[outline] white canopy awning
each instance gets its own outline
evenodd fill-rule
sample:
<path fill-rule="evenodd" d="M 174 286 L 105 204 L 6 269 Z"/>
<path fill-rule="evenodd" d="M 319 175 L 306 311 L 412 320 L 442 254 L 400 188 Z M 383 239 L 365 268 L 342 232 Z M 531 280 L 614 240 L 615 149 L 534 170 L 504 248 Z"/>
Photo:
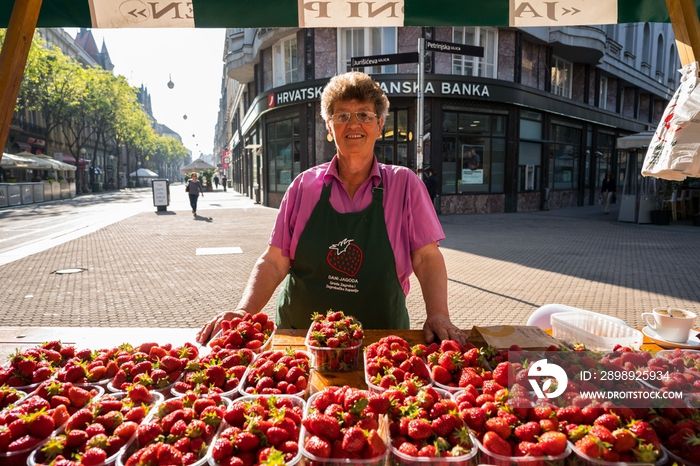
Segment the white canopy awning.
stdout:
<path fill-rule="evenodd" d="M 67 170 L 74 171 L 78 168 L 77 167 L 71 164 L 66 163 L 52 158 L 48 156 L 42 155 L 38 155 L 37 157 L 41 159 L 53 164 L 57 166 L 56 170 Z"/>
<path fill-rule="evenodd" d="M 649 130 L 623 137 L 617 138 L 617 142 L 616 149 L 646 149 L 649 145 L 654 135 L 655 131 Z"/>
<path fill-rule="evenodd" d="M 27 169 L 34 168 L 38 168 L 37 162 L 32 159 L 12 154 L 3 153 L 2 158 L 0 161 L 0 166 L 10 168 L 22 168 Z"/>

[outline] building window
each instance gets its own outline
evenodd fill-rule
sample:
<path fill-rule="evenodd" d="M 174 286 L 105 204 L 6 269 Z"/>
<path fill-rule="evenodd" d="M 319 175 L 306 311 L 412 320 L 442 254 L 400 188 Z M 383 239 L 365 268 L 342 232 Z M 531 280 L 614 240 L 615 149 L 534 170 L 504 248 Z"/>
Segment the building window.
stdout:
<path fill-rule="evenodd" d="M 351 58 L 367 56 L 392 54 L 397 52 L 397 28 L 393 27 L 366 27 L 364 28 L 341 28 L 337 31 L 339 36 L 338 69 L 342 72 L 351 71 Z M 397 73 L 397 65 L 365 67 L 358 69 L 369 74 Z"/>
<path fill-rule="evenodd" d="M 574 189 L 578 187 L 579 160 L 581 136 L 581 129 L 556 124 L 552 124 L 552 143 L 549 144 L 549 187 L 552 189 Z"/>
<path fill-rule="evenodd" d="M 273 52 L 274 58 L 273 63 L 274 85 L 277 87 L 287 84 L 293 83 L 298 81 L 297 64 L 297 41 L 296 36 L 292 36 L 281 41 L 273 47 Z"/>
<path fill-rule="evenodd" d="M 267 124 L 267 152 L 269 187 L 270 192 L 284 193 L 293 179 L 300 173 L 300 151 L 299 118 L 296 117 Z"/>
<path fill-rule="evenodd" d="M 382 136 L 375 142 L 374 151 L 378 161 L 382 163 L 393 165 L 408 166 L 407 156 L 409 139 L 408 136 L 408 109 L 390 110 L 385 122 Z"/>
<path fill-rule="evenodd" d="M 556 95 L 562 96 L 567 98 L 571 98 L 572 88 L 573 64 L 556 56 L 553 56 L 553 61 L 551 69 L 551 85 L 552 93 Z"/>
<path fill-rule="evenodd" d="M 453 27 L 453 42 L 468 45 L 479 46 L 484 47 L 484 58 L 461 55 L 452 55 L 452 74 L 457 75 L 474 76 L 492 78 L 496 79 L 497 73 L 497 65 L 498 32 L 496 28 L 470 27 Z"/>
<path fill-rule="evenodd" d="M 504 173 L 506 122 L 506 116 L 471 113 L 445 112 L 443 116 L 442 151 L 442 194 L 469 193 L 502 193 L 504 188 Z"/>
<path fill-rule="evenodd" d="M 599 97 L 599 108 L 603 109 L 607 109 L 608 87 L 608 78 L 604 76 L 600 76 Z"/>

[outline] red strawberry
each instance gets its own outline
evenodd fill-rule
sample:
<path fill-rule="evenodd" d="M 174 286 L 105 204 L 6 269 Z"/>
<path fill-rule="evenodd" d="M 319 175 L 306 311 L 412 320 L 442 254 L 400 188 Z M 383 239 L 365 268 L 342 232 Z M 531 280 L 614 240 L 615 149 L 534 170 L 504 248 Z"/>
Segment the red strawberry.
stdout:
<path fill-rule="evenodd" d="M 307 438 L 304 445 L 305 450 L 315 456 L 322 458 L 329 458 L 331 455 L 331 446 L 329 442 L 317 436 L 313 435 L 313 436 Z"/>
<path fill-rule="evenodd" d="M 539 422 L 531 421 L 524 424 L 519 425 L 514 429 L 514 433 L 517 438 L 521 441 L 536 442 L 536 437 L 540 435 L 541 430 Z"/>
<path fill-rule="evenodd" d="M 367 442 L 367 439 L 362 429 L 353 426 L 345 430 L 342 440 L 342 449 L 347 452 L 354 453 L 360 452 L 365 446 Z"/>
<path fill-rule="evenodd" d="M 103 449 L 99 448 L 89 448 L 82 456 L 80 461 L 83 466 L 93 466 L 101 464 L 105 461 L 107 457 L 106 453 Z"/>
<path fill-rule="evenodd" d="M 488 431 L 492 431 L 498 434 L 502 438 L 507 440 L 510 436 L 511 432 L 511 428 L 509 423 L 504 419 L 500 417 L 497 417 L 488 419 L 485 423 L 484 428 Z"/>
<path fill-rule="evenodd" d="M 511 363 L 506 361 L 499 363 L 497 367 L 493 370 L 492 375 L 494 381 L 503 387 L 507 387 L 513 384 L 515 380 L 515 374 L 514 369 Z"/>
<path fill-rule="evenodd" d="M 512 456 L 512 449 L 510 444 L 500 436 L 496 433 L 492 431 L 487 431 L 489 432 L 484 433 L 482 443 L 485 449 L 489 451 L 498 455 L 505 456 Z"/>
<path fill-rule="evenodd" d="M 420 418 L 416 418 L 418 419 L 413 419 L 408 422 L 408 434 L 412 439 L 417 440 L 424 440 L 429 438 L 432 434 L 432 428 L 430 422 L 426 419 Z"/>
<path fill-rule="evenodd" d="M 334 244 L 329 247 L 330 250 L 327 255 L 327 261 L 330 266 L 336 270 L 346 275 L 351 277 L 355 276 L 361 267 L 363 255 L 362 250 L 356 244 L 352 243 L 353 240 L 344 239 L 338 243 Z"/>
<path fill-rule="evenodd" d="M 81 408 L 85 406 L 88 403 L 92 396 L 89 391 L 79 387 L 73 386 L 68 390 L 68 397 L 74 407 Z"/>
<path fill-rule="evenodd" d="M 42 439 L 49 437 L 55 428 L 55 424 L 53 418 L 47 414 L 43 413 L 43 411 L 40 411 L 28 416 L 32 420 L 28 422 L 29 434 Z"/>
<path fill-rule="evenodd" d="M 70 430 L 77 429 L 84 430 L 88 425 L 92 423 L 93 419 L 92 411 L 88 409 L 83 408 L 75 412 L 68 420 L 66 426 L 66 430 Z"/>
<path fill-rule="evenodd" d="M 153 441 L 159 436 L 163 434 L 163 430 L 160 425 L 154 422 L 150 422 L 148 423 L 142 424 L 138 427 L 137 432 L 137 437 L 139 444 L 143 446 L 147 445 Z"/>
<path fill-rule="evenodd" d="M 567 445 L 567 439 L 566 435 L 560 432 L 552 431 L 548 431 L 539 436 L 538 444 L 546 455 L 554 456 L 563 453 Z"/>
<path fill-rule="evenodd" d="M 337 419 L 317 412 L 308 416 L 303 422 L 304 425 L 309 432 L 314 435 L 321 435 L 331 440 L 334 440 L 340 438 L 340 426 Z"/>
<path fill-rule="evenodd" d="M 251 451 L 259 448 L 260 442 L 257 436 L 251 432 L 243 431 L 236 436 L 234 440 L 234 444 L 237 449 L 241 451 Z"/>

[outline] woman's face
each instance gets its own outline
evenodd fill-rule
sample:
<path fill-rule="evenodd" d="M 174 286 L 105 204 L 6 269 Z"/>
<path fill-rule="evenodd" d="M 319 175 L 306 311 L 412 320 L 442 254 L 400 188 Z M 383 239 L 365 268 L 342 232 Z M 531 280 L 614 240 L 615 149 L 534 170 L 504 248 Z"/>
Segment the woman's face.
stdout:
<path fill-rule="evenodd" d="M 333 114 L 337 115 L 341 113 L 351 113 L 350 120 L 344 123 L 333 122 L 333 117 L 327 121 L 327 127 L 334 139 L 338 150 L 339 157 L 355 157 L 359 158 L 372 157 L 375 142 L 381 135 L 384 122 L 383 118 L 376 117 L 367 122 L 360 122 L 356 116 L 356 112 L 375 113 L 375 107 L 373 103 L 353 99 L 346 101 L 336 101 L 333 105 Z"/>

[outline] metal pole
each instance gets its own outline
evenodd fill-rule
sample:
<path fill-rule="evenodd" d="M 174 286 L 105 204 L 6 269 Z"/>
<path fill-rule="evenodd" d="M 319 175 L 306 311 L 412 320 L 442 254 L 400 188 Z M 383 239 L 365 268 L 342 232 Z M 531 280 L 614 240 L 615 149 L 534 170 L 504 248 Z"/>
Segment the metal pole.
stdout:
<path fill-rule="evenodd" d="M 425 64 L 424 57 L 425 43 L 422 37 L 418 39 L 418 65 L 417 88 L 417 109 L 416 138 L 417 149 L 416 150 L 416 173 L 420 175 L 422 171 L 423 159 L 423 144 L 424 122 L 424 84 Z"/>

